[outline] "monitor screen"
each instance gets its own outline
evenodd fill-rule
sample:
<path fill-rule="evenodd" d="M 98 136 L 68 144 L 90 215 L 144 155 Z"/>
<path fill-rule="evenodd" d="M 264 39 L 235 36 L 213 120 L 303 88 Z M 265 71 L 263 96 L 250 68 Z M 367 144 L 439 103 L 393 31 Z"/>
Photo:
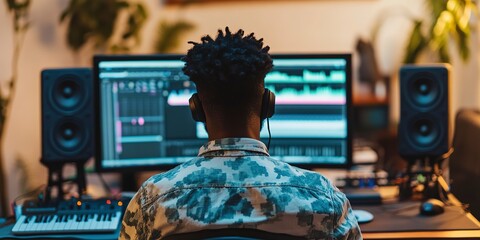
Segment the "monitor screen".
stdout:
<path fill-rule="evenodd" d="M 94 56 L 94 85 L 96 98 L 97 134 L 96 165 L 97 171 L 130 171 L 162 169 L 169 169 L 196 156 L 201 146 L 209 140 L 203 123 L 195 122 L 192 118 L 188 103 L 189 98 L 195 91 L 195 86 L 182 71 L 184 64 L 180 55 L 127 55 Z M 271 132 L 271 141 L 269 152 L 272 157 L 305 168 L 317 168 L 326 167 L 345 168 L 351 165 L 351 137 L 350 128 L 351 86 L 351 56 L 347 54 L 311 54 L 297 55 L 272 55 L 274 68 L 265 78 L 265 86 L 276 94 L 275 114 L 269 121 Z M 268 142 L 267 120 L 260 133 L 261 141 Z"/>

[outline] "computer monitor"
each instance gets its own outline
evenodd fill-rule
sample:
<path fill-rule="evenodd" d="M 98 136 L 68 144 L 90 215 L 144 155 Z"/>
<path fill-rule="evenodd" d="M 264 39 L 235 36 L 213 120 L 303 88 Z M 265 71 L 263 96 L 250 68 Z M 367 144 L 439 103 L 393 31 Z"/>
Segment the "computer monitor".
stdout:
<path fill-rule="evenodd" d="M 188 105 L 188 99 L 196 90 L 194 84 L 182 71 L 184 64 L 180 55 L 102 55 L 94 57 L 94 81 L 96 108 L 96 133 L 97 145 L 95 158 L 97 171 L 119 171 L 166 170 L 195 157 L 200 147 L 209 140 L 203 124 L 193 120 Z M 285 54 L 273 56 L 274 69 L 265 77 L 265 86 L 275 93 L 276 97 L 275 115 L 269 120 L 272 137 L 269 152 L 272 157 L 305 168 L 346 168 L 350 166 L 352 142 L 350 130 L 351 86 L 351 56 L 347 54 Z M 260 136 L 265 143 L 269 139 L 265 121 Z"/>

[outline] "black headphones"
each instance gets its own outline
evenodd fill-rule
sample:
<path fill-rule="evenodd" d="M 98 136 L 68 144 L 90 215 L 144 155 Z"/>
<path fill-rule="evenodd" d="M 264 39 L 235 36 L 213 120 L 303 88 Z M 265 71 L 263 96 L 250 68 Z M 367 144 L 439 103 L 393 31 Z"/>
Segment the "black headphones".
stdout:
<path fill-rule="evenodd" d="M 273 116 L 275 111 L 275 94 L 269 90 L 270 89 L 265 88 L 264 93 L 262 99 L 261 119 L 262 120 L 269 118 Z M 200 100 L 197 93 L 194 93 L 189 100 L 189 105 L 192 115 L 193 119 L 198 122 L 206 122 L 205 112 L 204 112 L 201 101 Z"/>

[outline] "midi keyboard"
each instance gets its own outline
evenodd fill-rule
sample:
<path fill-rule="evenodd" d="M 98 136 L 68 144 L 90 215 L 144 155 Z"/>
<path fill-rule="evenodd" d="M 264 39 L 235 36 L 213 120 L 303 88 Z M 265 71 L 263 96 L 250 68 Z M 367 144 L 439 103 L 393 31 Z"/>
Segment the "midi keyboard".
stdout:
<path fill-rule="evenodd" d="M 46 234 L 88 233 L 107 233 L 116 231 L 119 228 L 123 213 L 128 202 L 124 200 L 108 199 L 85 200 L 83 199 L 71 199 L 66 201 L 60 201 L 56 203 L 46 204 L 28 204 L 22 208 L 22 213 L 16 222 L 12 230 L 12 234 L 19 235 Z"/>

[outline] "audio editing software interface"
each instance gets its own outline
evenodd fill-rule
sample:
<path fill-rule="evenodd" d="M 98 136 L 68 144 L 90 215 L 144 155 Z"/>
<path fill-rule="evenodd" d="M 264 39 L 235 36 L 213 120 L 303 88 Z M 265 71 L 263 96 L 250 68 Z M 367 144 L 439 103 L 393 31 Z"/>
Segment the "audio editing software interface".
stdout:
<path fill-rule="evenodd" d="M 195 86 L 182 71 L 184 63 L 177 58 L 144 59 L 140 56 L 134 56 L 129 59 L 116 58 L 100 59 L 96 61 L 100 111 L 100 153 L 101 167 L 105 169 L 174 166 L 196 156 L 200 147 L 209 140 L 203 123 L 193 121 L 188 104 L 189 97 L 195 92 Z M 330 58 L 300 57 L 274 57 L 274 69 L 265 77 L 265 84 L 276 96 L 276 104 L 275 115 L 269 120 L 272 137 L 269 151 L 271 156 L 290 163 L 305 165 L 346 165 L 348 147 L 347 100 L 347 70 L 348 66 L 346 57 Z M 265 120 L 260 136 L 265 143 L 269 139 Z"/>

